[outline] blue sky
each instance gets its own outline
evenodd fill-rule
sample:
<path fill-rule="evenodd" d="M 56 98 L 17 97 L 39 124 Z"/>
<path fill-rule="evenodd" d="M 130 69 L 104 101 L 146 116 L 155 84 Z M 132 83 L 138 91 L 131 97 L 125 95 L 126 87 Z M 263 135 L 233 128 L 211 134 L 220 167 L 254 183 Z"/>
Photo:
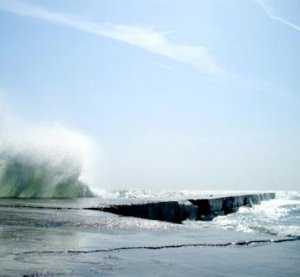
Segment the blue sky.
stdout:
<path fill-rule="evenodd" d="M 300 2 L 275 0 L 213 1 L 123 0 L 29 1 L 0 0 L 0 100 L 18 116 L 30 122 L 58 122 L 65 126 L 77 129 L 94 138 L 103 150 L 107 177 L 101 181 L 104 187 L 188 188 L 205 189 L 298 189 L 300 181 L 300 126 L 300 81 Z"/>

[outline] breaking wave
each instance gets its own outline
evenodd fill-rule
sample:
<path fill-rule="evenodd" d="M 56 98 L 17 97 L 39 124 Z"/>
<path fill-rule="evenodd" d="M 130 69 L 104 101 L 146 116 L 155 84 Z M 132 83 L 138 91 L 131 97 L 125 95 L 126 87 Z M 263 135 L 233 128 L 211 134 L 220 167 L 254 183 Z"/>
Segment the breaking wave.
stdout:
<path fill-rule="evenodd" d="M 276 192 L 276 199 L 267 201 L 263 201 L 260 205 L 256 205 L 252 208 L 246 207 L 242 207 L 235 213 L 224 216 L 220 216 L 215 218 L 212 223 L 217 227 L 220 227 L 225 229 L 241 231 L 249 233 L 258 233 L 279 236 L 289 237 L 300 236 L 300 192 Z"/>
<path fill-rule="evenodd" d="M 16 130 L 0 128 L 0 197 L 11 198 L 61 198 L 90 197 L 94 194 L 87 184 L 91 184 L 91 175 L 92 171 L 91 167 L 93 146 L 90 140 L 85 136 L 80 133 L 66 129 L 60 126 L 55 126 L 47 127 L 43 126 L 20 128 Z"/>

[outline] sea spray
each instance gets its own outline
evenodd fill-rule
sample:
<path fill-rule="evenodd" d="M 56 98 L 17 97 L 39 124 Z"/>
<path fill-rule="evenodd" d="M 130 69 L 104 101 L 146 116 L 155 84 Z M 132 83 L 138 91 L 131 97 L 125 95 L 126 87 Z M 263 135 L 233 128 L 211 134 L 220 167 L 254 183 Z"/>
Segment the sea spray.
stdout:
<path fill-rule="evenodd" d="M 88 137 L 77 131 L 67 129 L 59 125 L 41 126 L 24 126 L 20 127 L 20 125 L 9 126 L 2 124 L 0 127 L 0 197 L 39 198 L 52 198 L 89 197 L 94 195 L 94 192 L 86 185 L 95 183 L 95 177 L 92 176 L 96 166 L 93 154 L 98 154 L 95 145 Z M 95 191 L 95 185 L 92 190 Z"/>

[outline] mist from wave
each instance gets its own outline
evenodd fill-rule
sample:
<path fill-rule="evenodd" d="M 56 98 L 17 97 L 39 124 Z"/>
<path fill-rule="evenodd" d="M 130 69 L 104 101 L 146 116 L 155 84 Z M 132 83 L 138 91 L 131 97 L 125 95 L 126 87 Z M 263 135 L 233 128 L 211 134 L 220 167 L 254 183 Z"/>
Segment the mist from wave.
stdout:
<path fill-rule="evenodd" d="M 99 179 L 94 173 L 99 172 L 97 159 L 100 155 L 97 146 L 90 138 L 78 131 L 68 129 L 59 125 L 39 125 L 18 124 L 5 121 L 1 118 L 3 120 L 0 125 L 0 197 L 5 198 L 63 198 L 86 197 L 94 196 L 97 191 L 97 183 Z"/>

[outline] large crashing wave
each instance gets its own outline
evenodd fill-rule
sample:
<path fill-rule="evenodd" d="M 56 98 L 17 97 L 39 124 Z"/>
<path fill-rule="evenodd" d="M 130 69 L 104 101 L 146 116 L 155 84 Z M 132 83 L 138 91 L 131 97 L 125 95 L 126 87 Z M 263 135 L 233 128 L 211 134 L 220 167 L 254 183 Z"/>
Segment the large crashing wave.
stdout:
<path fill-rule="evenodd" d="M 88 139 L 77 132 L 71 131 L 61 127 L 55 127 L 25 128 L 21 128 L 17 131 L 8 129 L 0 128 L 0 197 L 37 198 L 63 198 L 90 197 L 94 195 L 87 185 L 88 181 L 88 167 L 86 164 L 89 158 L 90 146 Z"/>
<path fill-rule="evenodd" d="M 34 160 L 26 154 L 13 155 L 9 154 L 1 153 L 0 168 L 0 197 L 40 198 L 41 197 L 85 197 L 93 195 L 88 186 L 79 180 L 80 174 L 80 168 L 68 161 L 62 161 L 58 164 L 52 164 L 48 161 Z"/>

